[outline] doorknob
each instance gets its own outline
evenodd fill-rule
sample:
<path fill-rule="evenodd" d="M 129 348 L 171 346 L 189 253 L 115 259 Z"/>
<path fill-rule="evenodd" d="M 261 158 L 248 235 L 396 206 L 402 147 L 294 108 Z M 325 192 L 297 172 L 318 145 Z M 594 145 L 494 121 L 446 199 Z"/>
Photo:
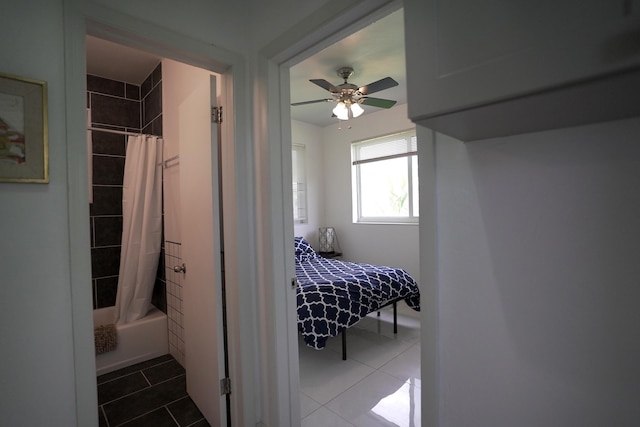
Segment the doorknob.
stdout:
<path fill-rule="evenodd" d="M 174 272 L 179 273 L 179 272 L 186 273 L 186 267 L 184 263 L 182 265 L 176 266 L 173 267 Z"/>

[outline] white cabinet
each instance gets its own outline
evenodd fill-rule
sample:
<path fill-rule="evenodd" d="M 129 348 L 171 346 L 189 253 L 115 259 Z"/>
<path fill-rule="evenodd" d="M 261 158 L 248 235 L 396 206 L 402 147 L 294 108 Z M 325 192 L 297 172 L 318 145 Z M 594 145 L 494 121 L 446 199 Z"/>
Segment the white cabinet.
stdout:
<path fill-rule="evenodd" d="M 568 126 L 640 115 L 640 0 L 404 0 L 405 14 L 409 116 L 413 121 L 463 140 L 471 140 Z"/>

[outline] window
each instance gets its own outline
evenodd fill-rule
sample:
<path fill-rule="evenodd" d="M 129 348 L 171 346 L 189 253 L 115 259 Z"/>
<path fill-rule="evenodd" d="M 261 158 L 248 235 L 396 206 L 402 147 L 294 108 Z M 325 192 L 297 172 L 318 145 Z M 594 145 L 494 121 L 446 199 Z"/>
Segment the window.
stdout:
<path fill-rule="evenodd" d="M 306 178 L 305 147 L 304 145 L 292 144 L 292 174 L 293 196 L 293 210 L 294 222 L 299 223 L 304 223 L 307 221 Z"/>
<path fill-rule="evenodd" d="M 352 145 L 352 167 L 354 218 L 354 222 L 401 223 L 417 223 L 419 214 L 418 207 L 418 175 L 417 152 L 415 130 L 354 143 Z"/>

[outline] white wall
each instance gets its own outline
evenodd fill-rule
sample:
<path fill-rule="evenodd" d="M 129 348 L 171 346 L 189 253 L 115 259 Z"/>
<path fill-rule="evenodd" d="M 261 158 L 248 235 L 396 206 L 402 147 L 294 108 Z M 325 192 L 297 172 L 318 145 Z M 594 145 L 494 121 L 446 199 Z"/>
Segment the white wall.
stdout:
<path fill-rule="evenodd" d="M 307 204 L 308 220 L 304 223 L 294 224 L 294 235 L 304 237 L 318 251 L 317 234 L 318 227 L 324 226 L 324 207 L 325 203 L 324 198 L 325 187 L 323 170 L 324 160 L 324 154 L 321 127 L 298 121 L 292 120 L 292 144 L 299 144 L 305 146 L 305 152 L 307 191 Z"/>
<path fill-rule="evenodd" d="M 3 268 L 0 291 L 3 350 L 0 354 L 2 385 L 0 393 L 0 412 L 3 425 L 47 425 L 74 426 L 82 419 L 82 426 L 97 425 L 96 386 L 92 376 L 91 295 L 89 283 L 72 283 L 71 271 L 90 280 L 88 205 L 86 191 L 69 192 L 69 188 L 86 188 L 86 172 L 86 144 L 73 126 L 67 127 L 68 116 L 74 116 L 84 125 L 82 107 L 67 112 L 68 105 L 85 103 L 80 84 L 64 80 L 75 75 L 80 83 L 84 73 L 67 74 L 66 65 L 77 60 L 84 35 L 75 38 L 74 31 L 86 24 L 80 9 L 88 10 L 115 25 L 126 27 L 132 18 L 175 32 L 176 45 L 184 44 L 183 35 L 251 58 L 257 50 L 297 22 L 289 17 L 303 18 L 325 3 L 281 2 L 270 11 L 283 23 L 277 26 L 252 12 L 255 1 L 192 1 L 186 8 L 173 2 L 106 0 L 91 1 L 31 0 L 26 2 L 6 2 L 2 6 L 3 24 L 0 28 L 0 39 L 10 42 L 0 44 L 1 72 L 47 81 L 48 88 L 50 184 L 0 184 L 0 264 Z M 253 96 L 248 88 L 246 95 L 236 100 L 236 109 L 249 124 L 252 120 Z M 249 70 L 243 76 L 246 87 L 253 88 L 255 71 Z M 265 419 L 263 409 L 257 405 L 252 421 Z M 80 255 L 71 247 L 86 246 L 86 255 Z M 68 203 L 76 208 L 81 205 L 84 212 L 69 212 Z M 240 140 L 243 147 L 251 147 L 252 140 Z M 82 237 L 87 242 L 71 241 L 69 236 Z M 251 37 L 252 28 L 259 34 L 259 42 Z M 87 217 L 86 225 L 74 219 Z M 75 159 L 77 164 L 68 164 L 67 159 Z M 75 94 L 77 101 L 66 99 Z"/>
<path fill-rule="evenodd" d="M 640 382 L 638 326 L 640 322 L 640 220 L 640 144 L 640 119 L 623 121 L 481 141 L 465 144 L 440 135 L 436 136 L 438 274 L 438 316 L 440 426 L 626 426 L 637 425 L 640 418 Z M 423 340 L 429 341 L 433 325 L 423 329 Z"/>
<path fill-rule="evenodd" d="M 267 1 L 257 0 L 253 0 L 250 16 L 252 18 L 253 24 L 247 29 L 252 35 L 254 43 L 258 46 L 264 46 L 273 39 L 275 35 L 285 33 L 284 30 L 295 26 L 300 27 L 304 35 L 304 24 L 305 18 L 329 3 L 331 0 L 315 0 L 312 2 L 293 2 L 289 0 L 271 0 Z M 334 9 L 340 6 L 338 5 L 329 6 Z"/>
<path fill-rule="evenodd" d="M 48 82 L 48 123 L 50 184 L 0 184 L 0 264 L 2 271 L 0 290 L 0 323 L 2 342 L 0 357 L 0 375 L 2 382 L 0 389 L 0 416 L 3 425 L 23 426 L 28 425 L 76 425 L 74 378 L 74 358 L 69 255 L 69 240 L 67 178 L 67 150 L 65 127 L 64 70 L 63 66 L 64 48 L 61 1 L 32 1 L 28 2 L 10 2 L 2 5 L 3 24 L 0 28 L 0 55 L 3 59 L 0 72 Z M 85 301 L 87 309 L 91 307 L 90 291 Z M 89 230 L 88 210 L 84 227 Z M 91 289 L 87 280 L 86 289 Z"/>
<path fill-rule="evenodd" d="M 631 425 L 637 418 L 639 348 L 635 326 L 638 322 L 638 193 L 633 191 L 638 179 L 637 151 L 638 119 L 467 144 L 438 139 L 439 288 L 442 426 L 476 425 Z M 49 87 L 50 184 L 0 184 L 0 260 L 3 270 L 0 289 L 2 337 L 0 411 L 4 425 L 76 425 L 76 413 L 94 409 L 76 407 L 74 366 L 86 362 L 74 359 L 73 347 L 87 347 L 91 337 L 73 343 L 73 332 L 90 323 L 90 317 L 71 320 L 72 305 L 91 305 L 90 294 L 72 294 L 69 275 L 70 256 L 68 200 L 85 195 L 68 193 L 68 180 L 79 180 L 67 163 L 67 153 L 81 160 L 85 143 L 67 138 L 65 100 L 66 91 L 63 34 L 81 21 L 63 21 L 63 1 L 4 2 L 0 39 L 13 42 L 0 44 L 4 72 L 48 81 Z M 123 13 L 226 48 L 244 52 L 246 28 L 260 25 L 260 41 L 250 47 L 257 50 L 286 30 L 267 20 L 247 19 L 246 2 L 199 1 L 197 7 L 180 8 L 155 1 L 104 1 L 100 2 Z M 311 11 L 305 2 L 290 2 L 277 9 L 282 20 Z M 340 239 L 347 256 L 359 250 L 350 244 L 362 235 L 345 223 Z M 342 204 L 342 195 L 325 218 L 341 232 Z M 252 94 L 238 100 L 237 110 L 251 115 Z M 341 166 L 326 183 L 331 190 L 345 172 Z M 91 394 L 91 378 L 81 378 L 79 393 Z M 332 133 L 330 152 L 341 153 L 338 138 Z M 254 91 L 261 84 L 248 77 L 246 84 Z M 382 121 L 370 124 L 375 133 L 386 124 Z M 256 420 L 265 409 L 256 405 Z M 402 240 L 418 239 L 416 231 Z"/>
<path fill-rule="evenodd" d="M 339 243 L 344 253 L 344 259 L 351 261 L 385 265 L 406 269 L 420 283 L 419 243 L 418 224 L 389 225 L 375 224 L 354 224 L 352 212 L 351 142 L 357 141 L 411 129 L 415 127 L 407 118 L 406 105 L 398 105 L 388 110 L 380 110 L 340 124 L 342 129 L 338 131 L 338 123 L 324 128 L 322 132 L 324 152 L 324 173 L 325 189 L 323 201 L 326 222 L 325 226 L 335 227 Z"/>
<path fill-rule="evenodd" d="M 175 32 L 177 37 L 184 34 L 199 40 L 205 40 L 217 46 L 232 50 L 248 52 L 252 45 L 251 30 L 253 26 L 248 22 L 251 17 L 251 0 L 236 0 L 232 1 L 214 0 L 189 0 L 188 4 L 178 5 L 171 1 L 155 1 L 143 0 L 139 1 L 117 0 L 80 0 L 81 3 L 103 7 L 134 17 L 138 17 L 147 22 L 155 24 Z M 277 33 L 277 29 L 271 28 L 271 34 Z M 268 39 L 269 34 L 265 34 L 263 41 Z"/>

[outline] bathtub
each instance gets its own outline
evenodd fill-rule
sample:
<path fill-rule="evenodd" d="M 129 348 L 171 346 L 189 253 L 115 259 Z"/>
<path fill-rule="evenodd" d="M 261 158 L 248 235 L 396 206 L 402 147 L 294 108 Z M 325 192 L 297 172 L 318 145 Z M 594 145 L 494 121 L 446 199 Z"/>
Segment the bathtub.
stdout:
<path fill-rule="evenodd" d="M 123 325 L 117 325 L 117 348 L 112 351 L 96 355 L 96 374 L 100 375 L 147 360 L 164 355 L 168 353 L 168 338 L 167 315 L 153 306 L 151 311 L 142 319 Z M 101 325 L 113 323 L 115 307 L 107 307 L 93 311 L 94 327 Z"/>

